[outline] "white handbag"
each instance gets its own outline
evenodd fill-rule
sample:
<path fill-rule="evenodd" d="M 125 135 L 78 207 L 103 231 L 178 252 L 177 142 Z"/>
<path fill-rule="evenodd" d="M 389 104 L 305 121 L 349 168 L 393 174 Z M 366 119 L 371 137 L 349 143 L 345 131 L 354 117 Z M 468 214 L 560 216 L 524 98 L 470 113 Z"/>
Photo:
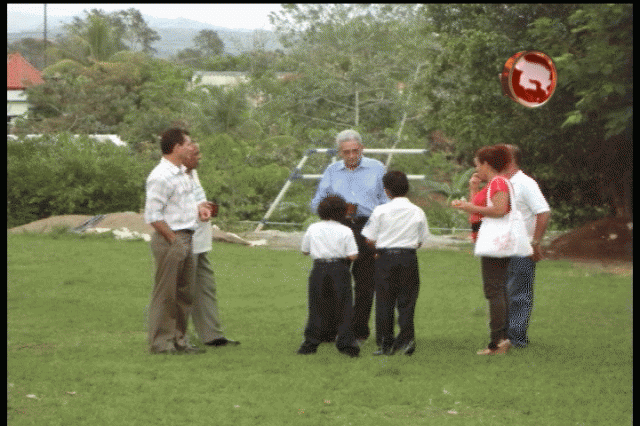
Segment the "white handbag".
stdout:
<path fill-rule="evenodd" d="M 509 213 L 499 218 L 483 217 L 476 241 L 474 252 L 474 256 L 491 257 L 497 257 L 501 258 L 515 256 L 529 256 L 533 254 L 533 250 L 526 232 L 524 221 L 522 215 L 515 207 L 515 198 L 514 189 L 508 179 L 504 178 L 507 183 L 509 190 L 509 196 L 511 208 Z M 487 190 L 487 206 L 490 207 L 494 204 L 490 201 L 489 190 Z"/>

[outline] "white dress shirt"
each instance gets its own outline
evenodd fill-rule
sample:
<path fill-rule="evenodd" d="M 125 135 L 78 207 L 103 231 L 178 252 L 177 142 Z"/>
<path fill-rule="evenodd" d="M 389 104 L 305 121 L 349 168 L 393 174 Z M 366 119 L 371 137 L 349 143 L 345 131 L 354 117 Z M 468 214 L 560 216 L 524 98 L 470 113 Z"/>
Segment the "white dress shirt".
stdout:
<path fill-rule="evenodd" d="M 536 181 L 521 171 L 519 171 L 509 179 L 514 189 L 515 201 L 516 208 L 521 212 L 525 223 L 525 227 L 529 238 L 533 238 L 536 220 L 535 215 L 550 211 L 550 208 Z"/>
<path fill-rule="evenodd" d="M 429 230 L 427 220 L 424 211 L 419 207 L 410 202 L 406 197 L 396 197 L 387 203 L 376 207 L 373 211 L 367 223 L 362 231 L 362 235 L 369 240 L 376 241 L 376 249 L 391 248 L 410 248 L 414 249 L 425 243 L 429 235 Z"/>
<path fill-rule="evenodd" d="M 346 226 L 332 220 L 324 220 L 310 225 L 302 239 L 301 248 L 302 252 L 307 253 L 314 259 L 327 259 L 344 258 L 358 254 L 358 250 L 354 235 L 352 230 Z"/>
<path fill-rule="evenodd" d="M 192 240 L 192 250 L 194 254 L 204 253 L 212 250 L 213 229 L 210 220 L 203 222 L 198 219 L 196 228 Z M 195 185 L 195 191 L 196 202 L 199 203 L 206 200 L 205 192 L 201 184 L 196 170 L 194 168 L 189 175 Z"/>
<path fill-rule="evenodd" d="M 198 210 L 194 192 L 194 182 L 186 174 L 184 166 L 176 166 L 164 157 L 149 175 L 146 182 L 146 197 L 144 217 L 146 224 L 164 220 L 172 230 L 190 229 L 195 231 L 198 214 Z"/>

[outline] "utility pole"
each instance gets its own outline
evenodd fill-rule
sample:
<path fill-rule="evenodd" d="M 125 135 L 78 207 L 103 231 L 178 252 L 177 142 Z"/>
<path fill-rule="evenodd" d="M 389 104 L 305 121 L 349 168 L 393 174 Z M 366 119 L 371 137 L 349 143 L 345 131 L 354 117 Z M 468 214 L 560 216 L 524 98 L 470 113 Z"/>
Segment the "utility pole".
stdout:
<path fill-rule="evenodd" d="M 47 6 L 48 5 L 44 4 L 44 43 L 43 47 L 44 53 L 44 60 L 43 69 L 47 67 L 47 10 L 46 12 Z"/>

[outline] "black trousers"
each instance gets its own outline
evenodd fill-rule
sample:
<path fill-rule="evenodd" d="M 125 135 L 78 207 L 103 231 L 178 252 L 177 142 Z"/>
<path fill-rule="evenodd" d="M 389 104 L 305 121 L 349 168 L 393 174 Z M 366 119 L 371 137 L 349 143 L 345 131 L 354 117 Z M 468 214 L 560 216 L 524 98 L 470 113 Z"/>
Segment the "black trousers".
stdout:
<path fill-rule="evenodd" d="M 329 263 L 315 261 L 309 277 L 308 298 L 308 305 L 309 313 L 307 325 L 305 329 L 305 342 L 313 345 L 317 345 L 324 341 L 333 341 L 337 333 L 336 346 L 339 349 L 356 345 L 355 338 L 351 326 L 353 315 L 351 277 L 347 260 Z"/>
<path fill-rule="evenodd" d="M 365 238 L 360 234 L 367 221 L 368 217 L 351 220 L 345 220 L 342 223 L 352 229 L 358 248 L 359 254 L 357 259 L 353 263 L 351 269 L 354 282 L 354 306 L 353 329 L 356 339 L 365 339 L 369 337 L 370 333 L 369 324 L 373 303 L 375 290 L 374 279 L 375 268 L 374 249 L 367 244 Z"/>
<path fill-rule="evenodd" d="M 381 252 L 375 264 L 376 319 L 376 341 L 383 349 L 397 349 L 415 339 L 414 320 L 415 308 L 419 291 L 419 273 L 417 257 L 415 250 L 392 250 Z M 399 334 L 394 337 L 394 320 L 396 307 L 398 311 L 398 322 L 400 330 Z"/>

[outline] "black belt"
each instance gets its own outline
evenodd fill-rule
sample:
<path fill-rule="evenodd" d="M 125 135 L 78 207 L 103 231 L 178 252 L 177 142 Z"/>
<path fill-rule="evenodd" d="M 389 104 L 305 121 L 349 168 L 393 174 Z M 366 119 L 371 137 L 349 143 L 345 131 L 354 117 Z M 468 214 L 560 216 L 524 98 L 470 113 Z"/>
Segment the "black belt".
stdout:
<path fill-rule="evenodd" d="M 344 219 L 343 224 L 348 225 L 346 226 L 352 225 L 359 226 L 361 227 L 365 225 L 369 219 L 369 217 L 367 216 L 356 216 L 358 217 L 346 218 Z"/>
<path fill-rule="evenodd" d="M 389 254 L 393 255 L 404 254 L 414 254 L 416 253 L 416 249 L 406 248 L 383 248 L 381 249 L 377 249 L 377 251 L 381 254 Z"/>
<path fill-rule="evenodd" d="M 315 263 L 325 264 L 329 264 L 340 263 L 348 264 L 349 260 L 345 258 L 319 258 L 314 260 Z"/>
<path fill-rule="evenodd" d="M 471 223 L 471 228 L 472 232 L 478 232 L 480 228 L 481 224 L 481 222 L 473 222 L 475 223 Z"/>
<path fill-rule="evenodd" d="M 190 229 L 182 229 L 180 230 L 176 230 L 172 232 L 177 233 L 186 233 L 190 235 L 194 234 L 195 231 Z"/>

